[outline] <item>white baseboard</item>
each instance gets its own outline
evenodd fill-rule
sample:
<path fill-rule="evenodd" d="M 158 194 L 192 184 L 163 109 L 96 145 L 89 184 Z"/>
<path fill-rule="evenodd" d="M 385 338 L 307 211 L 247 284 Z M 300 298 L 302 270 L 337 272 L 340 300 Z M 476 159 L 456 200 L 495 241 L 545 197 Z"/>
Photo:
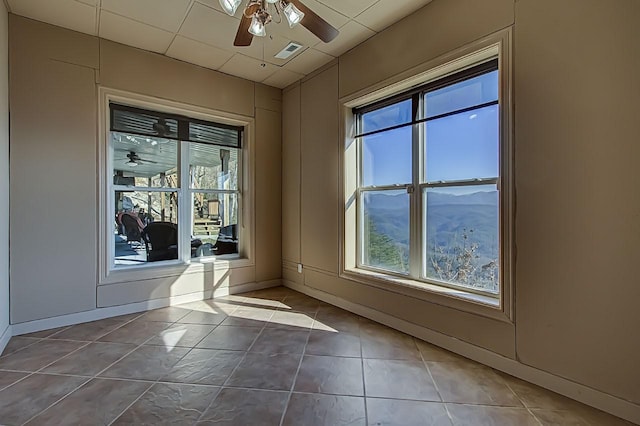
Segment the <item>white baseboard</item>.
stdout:
<path fill-rule="evenodd" d="M 0 354 L 2 354 L 13 334 L 12 326 L 8 325 L 5 330 L 4 330 L 0 336 Z"/>
<path fill-rule="evenodd" d="M 601 410 L 635 423 L 640 424 L 640 406 L 581 384 L 566 379 L 535 368 L 455 338 L 411 323 L 384 313 L 340 298 L 304 285 L 299 284 L 283 279 L 283 285 L 297 291 L 403 332 L 511 375 Z"/>
<path fill-rule="evenodd" d="M 10 325 L 12 332 L 9 337 L 55 328 L 83 323 L 123 315 L 151 310 L 200 300 L 204 300 L 231 294 L 237 294 L 282 285 L 281 279 L 269 281 L 248 283 L 217 289 L 214 295 L 211 290 L 164 298 L 155 299 L 147 301 L 109 307 L 99 308 L 93 310 L 48 318 Z"/>

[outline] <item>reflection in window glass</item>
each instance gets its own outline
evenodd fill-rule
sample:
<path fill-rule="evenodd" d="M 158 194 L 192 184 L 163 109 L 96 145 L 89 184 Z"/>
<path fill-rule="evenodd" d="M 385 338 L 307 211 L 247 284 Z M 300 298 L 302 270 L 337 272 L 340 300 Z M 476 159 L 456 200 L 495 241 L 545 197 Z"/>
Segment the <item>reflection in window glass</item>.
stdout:
<path fill-rule="evenodd" d="M 425 173 L 427 182 L 497 177 L 499 172 L 499 127 L 498 106 L 494 105 L 467 112 L 456 114 L 426 122 L 426 144 L 424 164 L 426 168 Z"/>
<path fill-rule="evenodd" d="M 425 118 L 433 117 L 462 109 L 498 100 L 498 71 L 496 70 L 434 91 L 428 92 L 425 96 Z"/>
<path fill-rule="evenodd" d="M 411 183 L 412 177 L 412 164 L 411 160 L 412 134 L 411 125 L 397 129 L 383 132 L 368 136 L 362 137 L 362 150 L 363 186 L 375 186 Z"/>
<path fill-rule="evenodd" d="M 142 136 L 126 134 L 118 132 L 111 132 L 111 142 L 113 149 L 113 185 L 122 185 L 144 187 L 178 188 L 177 160 L 178 142 L 174 140 L 159 138 L 151 136 Z"/>
<path fill-rule="evenodd" d="M 238 187 L 238 154 L 239 150 L 234 148 L 225 148 L 212 145 L 196 143 L 189 143 L 190 173 L 190 187 L 193 189 L 207 189 L 236 190 Z"/>
<path fill-rule="evenodd" d="M 412 111 L 411 104 L 412 106 L 411 99 L 406 100 L 363 114 L 362 119 L 360 133 L 366 133 L 395 126 L 398 125 L 408 123 L 412 121 L 411 112 Z"/>
<path fill-rule="evenodd" d="M 116 210 L 114 220 L 114 257 L 116 265 L 128 265 L 142 263 L 150 261 L 177 259 L 177 234 L 178 212 L 177 193 L 160 191 L 115 191 Z M 156 228 L 146 238 L 144 230 L 152 228 Z M 158 224 L 169 224 L 164 227 Z"/>
<path fill-rule="evenodd" d="M 367 191 L 362 194 L 363 202 L 362 245 L 362 264 L 369 266 L 405 274 L 409 272 L 409 196 L 405 190 L 388 190 L 386 191 Z"/>
<path fill-rule="evenodd" d="M 424 205 L 424 226 L 426 230 L 423 263 L 426 277 L 438 281 L 495 293 L 499 293 L 500 251 L 499 226 L 499 196 L 495 185 L 477 185 L 473 186 L 426 188 L 423 195 Z"/>

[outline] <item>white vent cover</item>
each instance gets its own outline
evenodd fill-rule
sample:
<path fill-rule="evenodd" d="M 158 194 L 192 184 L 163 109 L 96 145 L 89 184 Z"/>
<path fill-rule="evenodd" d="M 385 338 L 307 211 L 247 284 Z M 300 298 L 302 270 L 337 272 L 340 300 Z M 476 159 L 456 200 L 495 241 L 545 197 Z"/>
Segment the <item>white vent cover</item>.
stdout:
<path fill-rule="evenodd" d="M 275 58 L 284 59 L 286 59 L 298 51 L 303 47 L 301 44 L 294 42 L 289 42 L 282 50 L 275 55 Z"/>

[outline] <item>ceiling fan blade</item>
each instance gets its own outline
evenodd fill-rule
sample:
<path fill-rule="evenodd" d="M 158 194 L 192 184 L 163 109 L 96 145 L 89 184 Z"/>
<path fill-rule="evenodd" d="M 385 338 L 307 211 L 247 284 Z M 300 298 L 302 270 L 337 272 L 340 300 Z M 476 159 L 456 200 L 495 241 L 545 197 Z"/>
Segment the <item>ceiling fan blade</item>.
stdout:
<path fill-rule="evenodd" d="M 234 42 L 234 46 L 241 47 L 246 46 L 250 46 L 252 42 L 253 36 L 248 30 L 251 23 L 251 18 L 248 18 L 243 15 L 240 22 Z"/>
<path fill-rule="evenodd" d="M 304 17 L 300 23 L 311 32 L 324 42 L 328 43 L 337 37 L 339 31 L 326 21 L 298 0 L 287 0 L 292 3 L 301 11 L 306 15 Z"/>

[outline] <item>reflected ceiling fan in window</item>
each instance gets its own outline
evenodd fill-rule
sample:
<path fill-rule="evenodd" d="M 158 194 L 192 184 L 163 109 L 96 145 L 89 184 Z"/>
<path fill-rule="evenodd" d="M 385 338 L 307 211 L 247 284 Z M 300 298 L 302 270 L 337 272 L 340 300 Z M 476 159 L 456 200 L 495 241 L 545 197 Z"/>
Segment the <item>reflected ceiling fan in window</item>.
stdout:
<path fill-rule="evenodd" d="M 134 151 L 130 151 L 126 156 L 129 160 L 124 163 L 131 167 L 133 167 L 147 163 L 152 164 L 157 164 L 157 162 L 146 159 L 141 159 Z"/>
<path fill-rule="evenodd" d="M 234 42 L 234 46 L 250 46 L 254 36 L 266 36 L 265 26 L 271 22 L 281 23 L 283 15 L 291 27 L 300 24 L 306 28 L 325 43 L 332 41 L 339 33 L 339 31 L 298 0 L 219 0 L 221 6 L 227 14 L 234 16 L 239 6 L 246 1 L 239 27 Z"/>

